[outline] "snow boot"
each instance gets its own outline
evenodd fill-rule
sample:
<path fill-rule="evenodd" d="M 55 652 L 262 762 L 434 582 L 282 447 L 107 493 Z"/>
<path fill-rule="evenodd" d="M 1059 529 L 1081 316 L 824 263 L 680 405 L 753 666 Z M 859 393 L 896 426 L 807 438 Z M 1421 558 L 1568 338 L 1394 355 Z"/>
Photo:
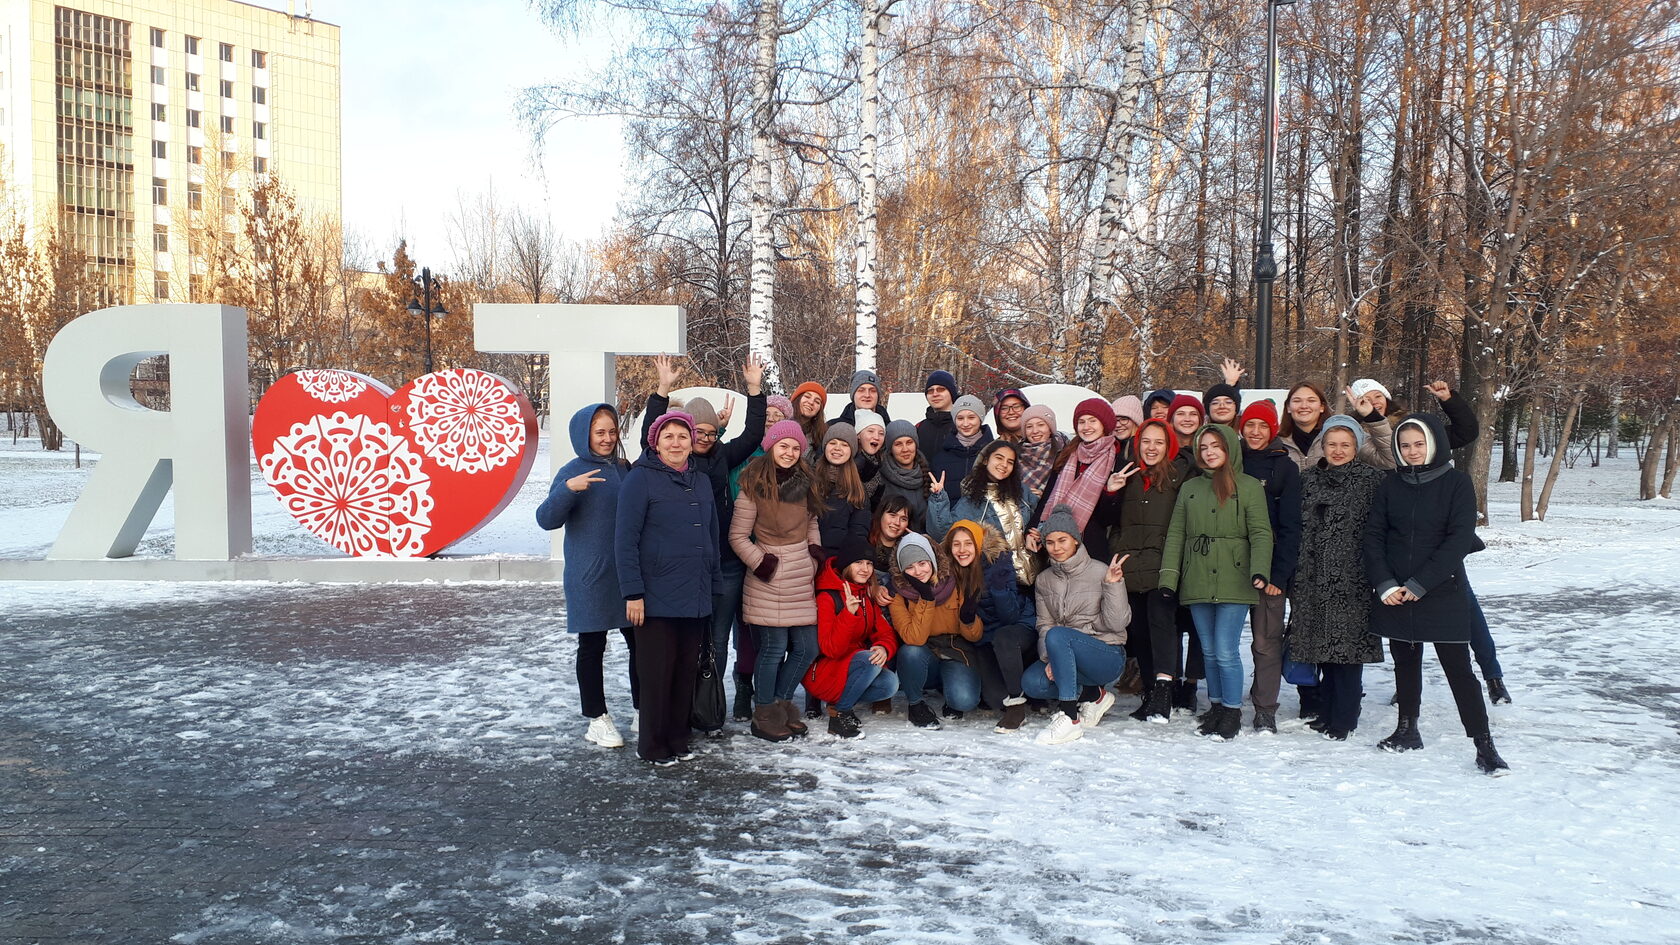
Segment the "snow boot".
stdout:
<path fill-rule="evenodd" d="M 1277 734 L 1275 711 L 1266 709 L 1255 708 L 1253 719 L 1253 729 L 1255 734 Z"/>
<path fill-rule="evenodd" d="M 1174 684 L 1171 680 L 1157 679 L 1154 684 L 1142 708 L 1144 721 L 1159 724 L 1166 724 L 1170 721 L 1174 688 Z"/>
<path fill-rule="evenodd" d="M 735 695 L 732 710 L 733 721 L 743 722 L 751 719 L 754 711 L 752 675 L 743 673 L 735 672 L 733 678 L 735 685 Z"/>
<path fill-rule="evenodd" d="M 998 725 L 994 728 L 994 732 L 1001 734 L 1013 734 L 1019 731 L 1025 720 L 1027 712 L 1027 704 L 1024 696 L 1014 696 L 1005 698 L 1003 713 Z"/>
<path fill-rule="evenodd" d="M 785 741 L 792 737 L 792 733 L 787 726 L 784 712 L 779 704 L 773 703 L 768 705 L 759 705 L 754 708 L 751 718 L 751 732 L 754 736 L 773 742 Z"/>
<path fill-rule="evenodd" d="M 908 710 L 909 721 L 916 727 L 936 730 L 942 728 L 939 719 L 923 700 L 909 705 Z"/>
<path fill-rule="evenodd" d="M 1510 766 L 1501 758 L 1494 745 L 1490 734 L 1475 736 L 1473 740 L 1477 751 L 1476 760 L 1479 769 L 1485 774 L 1496 777 L 1504 776 L 1510 773 Z"/>
<path fill-rule="evenodd" d="M 958 721 L 964 719 L 964 712 L 953 708 L 948 704 L 943 704 L 941 710 L 941 717 L 947 719 Z"/>
<path fill-rule="evenodd" d="M 1121 675 L 1115 684 L 1115 690 L 1121 694 L 1141 694 L 1144 690 L 1145 684 L 1140 675 L 1138 661 L 1134 658 L 1127 660 Z"/>
<path fill-rule="evenodd" d="M 843 712 L 833 712 L 828 718 L 828 732 L 843 739 L 850 739 L 862 737 L 862 733 L 860 721 L 853 711 L 845 711 Z"/>
<path fill-rule="evenodd" d="M 805 736 L 808 732 L 808 728 L 800 717 L 800 713 L 791 700 L 780 700 L 775 704 L 783 713 L 786 726 L 793 736 Z"/>
<path fill-rule="evenodd" d="M 1386 752 L 1397 753 L 1423 749 L 1423 743 L 1417 727 L 1417 718 L 1401 716 L 1393 733 L 1378 743 L 1378 747 Z"/>
<path fill-rule="evenodd" d="M 1235 739 L 1241 731 L 1242 725 L 1242 711 L 1240 706 L 1222 706 L 1216 720 L 1212 736 L 1222 741 L 1230 741 Z"/>
<path fill-rule="evenodd" d="M 1326 727 L 1322 733 L 1322 737 L 1327 740 L 1334 741 L 1346 741 L 1350 733 L 1347 731 L 1331 727 Z"/>
<path fill-rule="evenodd" d="M 1191 679 L 1185 679 L 1176 684 L 1173 699 L 1173 708 L 1176 714 L 1194 714 L 1197 706 L 1197 680 Z"/>
<path fill-rule="evenodd" d="M 1512 701 L 1509 691 L 1503 682 L 1502 678 L 1496 677 L 1491 677 L 1486 680 L 1487 691 L 1489 702 L 1494 705 L 1504 704 L 1509 705 Z"/>
<path fill-rule="evenodd" d="M 805 708 L 804 713 L 806 719 L 817 719 L 824 716 L 823 704 L 818 698 L 807 693 L 805 701 Z"/>
<path fill-rule="evenodd" d="M 872 703 L 871 710 L 875 715 L 891 715 L 893 710 L 891 697 Z"/>

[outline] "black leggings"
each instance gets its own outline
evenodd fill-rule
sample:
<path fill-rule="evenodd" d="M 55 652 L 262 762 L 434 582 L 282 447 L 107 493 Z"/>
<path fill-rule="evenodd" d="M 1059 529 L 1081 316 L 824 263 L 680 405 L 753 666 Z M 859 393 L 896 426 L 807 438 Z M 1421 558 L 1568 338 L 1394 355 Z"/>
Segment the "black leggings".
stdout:
<path fill-rule="evenodd" d="M 1469 643 L 1438 643 L 1433 644 L 1451 689 L 1467 737 L 1489 734 L 1489 722 L 1481 687 L 1472 672 Z M 1394 661 L 1399 710 L 1401 717 L 1417 718 L 1420 711 L 1422 683 L 1422 664 L 1423 644 L 1391 639 L 1388 644 Z"/>
<path fill-rule="evenodd" d="M 1133 618 L 1128 634 L 1127 654 L 1138 659 L 1140 677 L 1150 686 L 1159 673 L 1175 678 L 1201 678 L 1204 674 L 1199 638 L 1188 615 L 1188 610 L 1164 599 L 1156 592 L 1133 592 L 1128 594 Z M 1188 636 L 1188 659 L 1184 658 L 1184 638 Z"/>
<path fill-rule="evenodd" d="M 576 676 L 580 694 L 581 712 L 584 717 L 592 719 L 607 713 L 604 689 L 603 661 L 609 631 L 577 633 Z M 640 708 L 640 689 L 635 657 L 635 636 L 630 628 L 620 628 L 629 652 L 629 674 L 633 707 Z"/>
<path fill-rule="evenodd" d="M 1023 677 L 1026 667 L 1036 660 L 1038 635 L 1035 629 L 1019 624 L 1012 624 L 997 629 L 994 633 L 991 647 L 1001 678 L 1002 695 L 1010 697 L 1023 697 Z M 987 702 L 993 704 L 993 708 L 1002 709 L 1001 699 L 994 704 L 987 694 Z"/>

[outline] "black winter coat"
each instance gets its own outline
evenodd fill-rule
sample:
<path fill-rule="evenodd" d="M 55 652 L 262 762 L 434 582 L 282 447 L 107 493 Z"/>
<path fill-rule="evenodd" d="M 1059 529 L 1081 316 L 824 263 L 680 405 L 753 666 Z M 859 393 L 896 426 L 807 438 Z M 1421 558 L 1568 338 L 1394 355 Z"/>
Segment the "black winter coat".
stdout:
<path fill-rule="evenodd" d="M 995 438 L 988 426 L 982 425 L 979 438 L 973 446 L 965 447 L 958 440 L 955 425 L 948 429 L 940 446 L 933 452 L 924 454 L 928 460 L 930 473 L 936 476 L 944 475 L 944 487 L 960 493 L 961 484 L 972 469 L 981 450 Z"/>
<path fill-rule="evenodd" d="M 1365 570 L 1363 551 L 1368 515 L 1374 494 L 1387 474 L 1356 460 L 1338 468 L 1320 463 L 1301 477 L 1299 512 L 1302 524 L 1298 565 L 1290 591 L 1289 651 L 1292 657 L 1303 662 L 1350 664 L 1382 662 L 1383 652 L 1380 639 L 1368 632 L 1373 595 Z M 1285 454 L 1285 465 L 1294 470 L 1294 461 Z"/>
<path fill-rule="evenodd" d="M 949 410 L 941 411 L 931 407 L 927 408 L 925 418 L 916 424 L 918 448 L 923 456 L 931 459 L 943 444 L 946 434 L 954 430 L 954 414 Z"/>
<path fill-rule="evenodd" d="M 839 554 L 842 546 L 848 538 L 855 538 L 860 541 L 866 541 L 871 521 L 871 513 L 868 507 L 854 507 L 841 496 L 837 495 L 828 498 L 825 503 L 825 509 L 818 521 L 824 560 Z"/>
<path fill-rule="evenodd" d="M 1140 593 L 1155 590 L 1158 586 L 1163 549 L 1183 475 L 1174 462 L 1166 482 L 1154 484 L 1156 488 L 1145 488 L 1143 473 L 1130 477 L 1119 494 L 1121 499 L 1117 524 L 1108 529 L 1108 553 L 1110 558 L 1114 555 L 1131 555 L 1124 565 L 1125 581 L 1129 592 Z"/>
<path fill-rule="evenodd" d="M 1271 583 L 1287 592 L 1296 572 L 1302 530 L 1301 475 L 1297 465 L 1286 449 L 1275 441 L 1259 451 L 1243 448 L 1243 472 L 1261 481 L 1266 493 L 1269 518 L 1275 536 L 1271 566 Z"/>
<path fill-rule="evenodd" d="M 1387 476 L 1375 491 L 1366 527 L 1364 549 L 1367 578 L 1377 591 L 1371 607 L 1371 631 L 1383 637 L 1416 642 L 1469 642 L 1472 612 L 1464 560 L 1479 545 L 1476 537 L 1477 503 L 1470 477 L 1450 465 L 1445 424 L 1432 414 L 1413 414 L 1402 423 L 1420 422 L 1429 427 L 1436 446 L 1428 462 L 1420 466 L 1401 466 Z M 1400 605 L 1383 604 L 1380 597 L 1394 586 L 1404 586 L 1420 599 Z M 1394 448 L 1398 452 L 1399 432 L 1397 428 Z"/>

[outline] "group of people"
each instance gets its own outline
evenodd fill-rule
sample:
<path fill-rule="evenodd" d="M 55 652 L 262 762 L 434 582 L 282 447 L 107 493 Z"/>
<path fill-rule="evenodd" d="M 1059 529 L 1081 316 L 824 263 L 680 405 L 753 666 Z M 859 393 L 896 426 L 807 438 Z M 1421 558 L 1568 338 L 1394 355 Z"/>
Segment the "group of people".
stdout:
<path fill-rule="evenodd" d="M 1492 742 L 1484 694 L 1470 667 L 1473 648 L 1493 703 L 1511 701 L 1464 560 L 1479 548 L 1475 492 L 1449 453 L 1479 435 L 1474 414 L 1443 382 L 1429 385 L 1441 412 L 1401 413 L 1382 384 L 1362 379 L 1345 390 L 1350 413 L 1333 415 L 1326 392 L 1306 381 L 1289 388 L 1281 418 L 1269 399 L 1244 404 L 1240 364 L 1225 360 L 1222 381 L 1198 397 L 1170 389 L 1078 403 L 1064 434 L 1053 411 L 1014 388 L 996 392 L 990 408 L 941 369 L 926 376 L 926 414 L 917 422 L 890 417 L 881 380 L 867 369 L 852 375 L 850 403 L 829 420 L 826 389 L 808 381 L 786 397 L 765 392 L 762 362 L 745 364 L 745 433 L 722 440 L 734 404 L 670 400 L 678 369 L 663 356 L 641 423 L 641 458 L 625 461 L 618 411 L 606 402 L 582 407 L 570 421 L 575 458 L 558 473 L 536 520 L 562 532 L 567 628 L 578 637 L 577 676 L 588 740 L 611 748 L 625 744 L 605 704 L 602 663 L 607 634 L 619 630 L 629 646 L 639 757 L 661 766 L 691 758 L 691 707 L 702 660 L 733 668 L 734 718 L 770 742 L 803 736 L 818 718 L 841 739 L 861 736 L 863 714 L 891 715 L 901 696 L 910 725 L 929 730 L 983 708 L 996 715 L 995 732 L 1017 733 L 1038 713 L 1038 742 L 1064 745 L 1103 722 L 1121 689 L 1141 696 L 1132 719 L 1160 724 L 1198 709 L 1199 680 L 1206 679 L 1208 707 L 1197 716 L 1197 734 L 1227 741 L 1240 734 L 1246 687 L 1254 733 L 1275 733 L 1286 667 L 1305 721 L 1328 740 L 1348 740 L 1360 719 L 1363 666 L 1393 657 L 1399 722 L 1378 747 L 1395 753 L 1419 749 L 1423 644 L 1433 644 L 1481 771 L 1508 771 Z M 1253 675 L 1240 649 L 1247 618 Z"/>

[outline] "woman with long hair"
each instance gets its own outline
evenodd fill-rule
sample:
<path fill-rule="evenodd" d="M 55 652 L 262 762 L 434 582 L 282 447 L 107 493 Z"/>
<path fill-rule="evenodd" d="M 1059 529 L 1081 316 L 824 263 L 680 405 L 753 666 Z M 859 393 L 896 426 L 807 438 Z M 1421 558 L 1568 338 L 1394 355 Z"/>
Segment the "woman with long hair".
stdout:
<path fill-rule="evenodd" d="M 791 699 L 817 653 L 816 612 L 813 587 L 820 544 L 819 518 L 823 510 L 809 466 L 803 458 L 808 447 L 799 424 L 785 420 L 771 427 L 763 439 L 765 454 L 752 461 L 740 477 L 740 490 L 729 532 L 729 543 L 749 571 L 743 586 L 742 615 L 758 646 L 753 683 L 755 709 L 750 723 L 753 735 L 778 742 L 807 731 Z"/>
<path fill-rule="evenodd" d="M 1119 521 L 1109 532 L 1111 553 L 1129 556 L 1125 574 L 1132 622 L 1128 652 L 1139 661 L 1140 678 L 1146 681 L 1145 698 L 1132 716 L 1139 720 L 1163 724 L 1170 722 L 1175 687 L 1185 680 L 1194 691 L 1195 681 L 1185 679 L 1177 603 L 1157 593 L 1165 544 L 1178 494 L 1185 477 L 1178 459 L 1179 445 L 1170 423 L 1161 419 L 1144 420 L 1133 440 L 1139 470 L 1122 489 Z"/>
<path fill-rule="evenodd" d="M 1074 413 L 1076 440 L 1068 445 L 1057 458 L 1051 478 L 1051 485 L 1040 500 L 1033 518 L 1035 524 L 1044 522 L 1055 507 L 1067 505 L 1081 530 L 1080 543 L 1094 559 L 1106 560 L 1108 556 L 1108 527 L 1118 521 L 1119 492 L 1136 466 L 1119 462 L 1121 449 L 1114 435 L 1116 416 L 1110 404 L 1100 398 L 1088 398 L 1076 406 Z"/>
<path fill-rule="evenodd" d="M 986 704 L 1002 713 L 995 731 L 1001 734 L 1017 732 L 1026 717 L 1026 700 L 1021 679 L 1037 648 L 1036 613 L 1030 592 L 1019 583 L 1011 554 L 997 528 L 967 519 L 954 522 L 941 545 L 953 564 L 957 587 L 965 600 L 978 599 L 977 613 L 983 628 L 978 644 L 978 668 L 981 675 L 981 695 Z"/>
<path fill-rule="evenodd" d="M 794 417 L 804 433 L 810 449 L 818 449 L 825 440 L 827 423 L 825 417 L 827 398 L 826 389 L 820 384 L 809 381 L 797 386 L 791 399 L 794 410 Z"/>
<path fill-rule="evenodd" d="M 613 406 L 601 402 L 579 409 L 570 420 L 569 430 L 575 456 L 555 476 L 548 496 L 535 512 L 538 525 L 547 530 L 563 528 L 564 569 L 562 578 L 566 603 L 567 632 L 577 636 L 576 674 L 582 713 L 589 722 L 584 738 L 606 748 L 622 747 L 625 742 L 607 709 L 604 693 L 603 660 L 609 630 L 619 629 L 629 650 L 632 705 L 640 704 L 635 663 L 635 641 L 619 590 L 615 568 L 615 521 L 619 491 L 629 468 L 620 445 L 619 418 Z"/>
<path fill-rule="evenodd" d="M 1159 594 L 1189 608 L 1202 644 L 1211 707 L 1197 733 L 1230 741 L 1240 732 L 1244 669 L 1239 647 L 1245 617 L 1268 582 L 1274 540 L 1264 490 L 1258 481 L 1242 473 L 1242 452 L 1236 430 L 1222 424 L 1208 424 L 1195 433 L 1194 446 L 1201 475 L 1188 480 L 1179 491 L 1163 551 Z"/>
<path fill-rule="evenodd" d="M 827 560 L 817 578 L 818 639 L 820 654 L 805 675 L 804 684 L 811 697 L 828 702 L 828 731 L 841 738 L 862 737 L 861 724 L 854 711 L 860 701 L 890 700 L 899 687 L 897 676 L 888 666 L 898 649 L 898 637 L 869 591 L 875 580 L 872 551 L 865 541 L 848 538 L 838 553 Z"/>
<path fill-rule="evenodd" d="M 964 596 L 956 583 L 954 564 L 942 549 L 936 550 L 925 536 L 912 532 L 900 539 L 894 556 L 893 595 L 887 610 L 901 643 L 897 656 L 897 670 L 908 705 L 909 722 L 919 728 L 939 728 L 941 723 L 924 701 L 926 683 L 937 676 L 944 695 L 944 709 L 948 717 L 960 718 L 962 713 L 977 707 L 980 697 L 980 679 L 976 648 L 983 631 L 978 615 L 978 598 Z"/>
<path fill-rule="evenodd" d="M 814 482 L 816 491 L 823 504 L 823 511 L 819 519 L 820 545 L 825 558 L 838 553 L 841 546 L 847 539 L 866 540 L 871 519 L 864 487 L 854 461 L 856 439 L 851 425 L 843 421 L 828 425 L 824 442 L 815 462 Z"/>
<path fill-rule="evenodd" d="M 1299 382 L 1289 389 L 1284 402 L 1284 415 L 1280 424 L 1278 440 L 1303 473 L 1312 467 L 1323 457 L 1323 446 L 1320 440 L 1324 419 L 1331 415 L 1330 404 L 1323 390 L 1311 382 Z M 1359 459 L 1376 469 L 1392 469 L 1396 465 L 1392 450 L 1393 430 L 1387 418 L 1378 413 L 1370 393 L 1354 398 L 1351 387 L 1347 392 L 1356 419 L 1368 436 L 1360 450 Z"/>

